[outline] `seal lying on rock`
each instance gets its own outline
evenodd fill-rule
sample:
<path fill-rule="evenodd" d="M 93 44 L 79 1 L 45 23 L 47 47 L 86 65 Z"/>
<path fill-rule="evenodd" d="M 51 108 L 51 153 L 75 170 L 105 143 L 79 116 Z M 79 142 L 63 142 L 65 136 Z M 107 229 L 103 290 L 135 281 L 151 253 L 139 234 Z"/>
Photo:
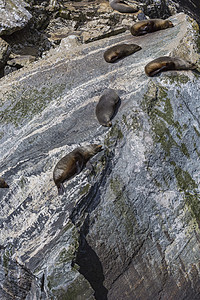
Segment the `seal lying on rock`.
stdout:
<path fill-rule="evenodd" d="M 137 4 L 135 7 L 129 6 L 126 2 L 119 0 L 109 0 L 110 6 L 115 10 L 122 13 L 134 13 L 138 11 L 138 9 Z"/>
<path fill-rule="evenodd" d="M 136 22 L 130 29 L 132 35 L 136 36 L 143 35 L 147 33 L 154 32 L 160 30 L 169 28 L 174 27 L 173 23 L 172 22 L 168 20 L 158 19 L 151 19 L 147 20 L 144 20 Z"/>
<path fill-rule="evenodd" d="M 120 99 L 116 92 L 112 89 L 107 89 L 102 95 L 100 98 L 98 103 L 96 107 L 96 115 L 98 120 L 100 124 L 107 127 L 111 127 L 112 125 L 111 120 L 114 115 L 115 114 L 120 102 Z"/>
<path fill-rule="evenodd" d="M 178 57 L 174 57 L 164 56 L 165 57 L 160 57 L 149 62 L 145 67 L 145 72 L 147 76 L 153 76 L 160 72 L 170 70 L 193 70 L 197 68 L 197 66 L 193 63 L 187 61 Z"/>
<path fill-rule="evenodd" d="M 0 179 L 0 188 L 9 188 L 9 186 L 1 176 Z"/>
<path fill-rule="evenodd" d="M 135 44 L 119 44 L 107 49 L 104 53 L 104 58 L 106 62 L 111 63 L 112 63 L 121 58 L 125 57 L 134 53 L 142 49 L 141 47 Z"/>
<path fill-rule="evenodd" d="M 90 158 L 99 152 L 103 150 L 101 145 L 93 144 L 85 146 L 79 147 L 75 149 L 62 158 L 56 165 L 53 172 L 53 179 L 58 189 L 58 194 L 61 195 L 64 193 L 64 189 L 63 182 L 70 179 L 75 175 L 80 173 Z"/>

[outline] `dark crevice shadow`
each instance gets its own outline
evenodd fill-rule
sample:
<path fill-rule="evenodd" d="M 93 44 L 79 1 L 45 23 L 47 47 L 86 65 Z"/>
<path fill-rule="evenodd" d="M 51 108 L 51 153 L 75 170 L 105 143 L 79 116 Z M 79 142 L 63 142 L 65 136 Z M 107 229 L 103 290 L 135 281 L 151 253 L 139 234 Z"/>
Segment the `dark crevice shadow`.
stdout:
<path fill-rule="evenodd" d="M 108 290 L 104 287 L 103 283 L 105 278 L 103 272 L 103 268 L 100 259 L 96 253 L 88 243 L 86 239 L 87 235 L 89 231 L 90 223 L 89 214 L 99 205 L 100 201 L 100 193 L 99 186 L 104 186 L 106 182 L 106 177 L 111 173 L 112 169 L 112 159 L 115 153 L 111 151 L 107 157 L 107 163 L 105 168 L 101 175 L 101 179 L 93 185 L 88 194 L 82 197 L 80 201 L 76 205 L 71 213 L 70 218 L 73 223 L 78 229 L 80 225 L 84 214 L 88 214 L 88 215 L 80 229 L 79 246 L 77 252 L 76 257 L 72 263 L 73 267 L 74 263 L 78 264 L 80 268 L 79 271 L 85 278 L 90 284 L 94 291 L 94 295 L 96 300 L 107 300 Z"/>
<path fill-rule="evenodd" d="M 200 75 L 200 71 L 196 69 L 194 70 L 192 70 L 192 72 L 198 75 Z"/>
<path fill-rule="evenodd" d="M 103 272 L 103 268 L 99 258 L 96 253 L 87 242 L 86 238 L 89 228 L 88 223 L 89 225 L 89 219 L 88 217 L 81 230 L 80 235 L 79 243 L 79 247 L 74 263 L 78 264 L 80 268 L 79 270 L 80 274 L 82 274 L 90 284 L 94 291 L 94 296 L 96 300 L 107 300 L 107 298 L 108 290 L 104 287 L 103 283 L 105 278 Z"/>

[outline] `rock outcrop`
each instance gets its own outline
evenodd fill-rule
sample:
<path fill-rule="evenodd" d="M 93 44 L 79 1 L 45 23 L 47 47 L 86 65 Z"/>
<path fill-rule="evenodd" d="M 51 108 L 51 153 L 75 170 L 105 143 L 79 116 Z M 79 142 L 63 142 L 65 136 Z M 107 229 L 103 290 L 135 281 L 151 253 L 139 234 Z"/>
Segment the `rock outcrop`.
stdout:
<path fill-rule="evenodd" d="M 11 188 L 0 190 L 1 208 L 0 212 L 1 278 L 0 299 L 14 299 L 13 291 L 8 295 L 7 288 L 13 284 L 21 296 L 21 282 L 25 280 L 23 295 L 24 299 L 33 299 L 35 295 L 44 299 L 122 299 L 127 300 L 138 299 L 198 299 L 200 291 L 200 229 L 200 203 L 199 195 L 200 169 L 199 158 L 200 154 L 199 91 L 200 81 L 198 72 L 187 71 L 163 73 L 154 78 L 148 78 L 144 72 L 144 67 L 150 60 L 163 55 L 178 55 L 193 62 L 198 60 L 198 24 L 183 13 L 170 17 L 175 27 L 139 37 L 133 37 L 129 32 L 83 45 L 77 44 L 76 37 L 72 38 L 72 47 L 69 37 L 61 47 L 51 51 L 46 57 L 24 68 L 1 79 L 0 138 L 1 142 L 0 155 L 1 175 Z M 53 168 L 60 158 L 79 145 L 84 145 L 90 143 L 100 143 L 105 149 L 92 159 L 94 170 L 85 170 L 65 184 L 66 192 L 64 196 L 58 196 L 52 177 Z M 100 126 L 95 116 L 95 107 L 100 96 L 106 88 L 114 88 L 118 93 L 122 102 L 111 129 Z M 108 47 L 121 42 L 136 43 L 143 49 L 114 64 L 109 64 L 104 61 L 103 54 Z M 7 276 L 11 265 L 14 271 L 13 276 Z"/>
<path fill-rule="evenodd" d="M 25 9 L 28 5 L 25 1 L 21 0 L 8 0 L 10 1 L 4 0 L 0 0 L 0 35 L 4 35 L 11 34 L 16 31 L 22 29 L 29 21 L 32 17 L 32 15 Z"/>

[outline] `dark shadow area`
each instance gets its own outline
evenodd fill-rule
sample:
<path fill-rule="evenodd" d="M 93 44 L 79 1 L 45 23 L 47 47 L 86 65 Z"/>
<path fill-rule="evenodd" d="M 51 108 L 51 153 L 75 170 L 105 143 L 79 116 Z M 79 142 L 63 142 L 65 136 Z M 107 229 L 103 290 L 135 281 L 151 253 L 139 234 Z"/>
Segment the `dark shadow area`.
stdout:
<path fill-rule="evenodd" d="M 96 300 L 107 300 L 107 297 L 108 291 L 104 286 L 103 284 L 105 277 L 104 277 L 102 265 L 99 258 L 95 252 L 90 246 L 87 242 L 85 238 L 88 232 L 89 225 L 89 219 L 86 219 L 84 225 L 81 230 L 80 235 L 79 246 L 80 244 L 76 258 L 74 262 L 80 266 L 79 272 L 86 278 L 95 292 L 94 295 Z"/>
<path fill-rule="evenodd" d="M 189 0 L 191 1 L 185 0 L 178 0 L 174 1 L 180 4 L 179 11 L 179 12 L 182 11 L 187 14 L 189 15 L 196 20 L 199 25 L 200 25 L 200 1 L 198 0 Z"/>
<path fill-rule="evenodd" d="M 199 76 L 200 74 L 200 70 L 199 72 L 196 68 L 196 70 L 192 70 L 192 72 Z"/>
<path fill-rule="evenodd" d="M 102 265 L 100 260 L 96 253 L 87 242 L 86 237 L 89 231 L 90 221 L 88 215 L 81 227 L 80 231 L 79 248 L 75 259 L 72 263 L 72 266 L 75 262 L 80 267 L 79 271 L 88 281 L 95 292 L 94 295 L 96 300 L 107 300 L 108 291 L 103 284 L 105 277 L 104 277 Z M 84 214 L 89 214 L 99 205 L 101 197 L 99 187 L 103 187 L 106 182 L 106 177 L 111 173 L 112 169 L 112 163 L 114 155 L 113 151 L 108 154 L 105 153 L 104 159 L 106 159 L 106 166 L 103 172 L 102 172 L 100 180 L 93 185 L 90 190 L 87 194 L 83 196 L 71 213 L 70 218 L 73 224 L 78 227 L 82 222 Z"/>

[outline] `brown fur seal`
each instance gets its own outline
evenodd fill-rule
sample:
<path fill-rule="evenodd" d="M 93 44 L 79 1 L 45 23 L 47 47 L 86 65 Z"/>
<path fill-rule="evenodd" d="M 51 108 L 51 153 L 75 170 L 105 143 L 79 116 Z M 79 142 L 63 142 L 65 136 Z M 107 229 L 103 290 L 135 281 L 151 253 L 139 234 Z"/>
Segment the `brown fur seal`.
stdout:
<path fill-rule="evenodd" d="M 9 185 L 6 183 L 4 179 L 0 177 L 0 188 L 9 188 Z"/>
<path fill-rule="evenodd" d="M 144 20 L 136 22 L 130 29 L 132 35 L 136 36 L 143 35 L 147 33 L 154 32 L 160 30 L 169 28 L 174 27 L 174 26 L 171 21 L 167 20 L 159 19 L 151 19 L 147 20 Z"/>
<path fill-rule="evenodd" d="M 64 189 L 63 182 L 70 179 L 75 175 L 80 173 L 90 158 L 102 150 L 102 146 L 100 145 L 94 144 L 93 144 L 85 146 L 79 147 L 75 149 L 62 158 L 56 165 L 53 172 L 53 179 L 58 189 L 58 194 L 61 195 L 64 193 Z"/>
<path fill-rule="evenodd" d="M 120 45 L 116 45 L 108 49 L 104 52 L 104 58 L 106 62 L 111 63 L 112 63 L 119 59 L 132 54 L 142 49 L 141 47 L 135 44 L 118 44 Z"/>
<path fill-rule="evenodd" d="M 126 2 L 119 0 L 109 0 L 110 6 L 115 10 L 122 13 L 134 13 L 138 11 L 138 8 L 136 4 L 136 7 L 129 6 Z"/>
<path fill-rule="evenodd" d="M 198 67 L 196 65 L 188 61 L 182 59 L 178 57 L 174 57 L 164 56 L 165 57 L 160 57 L 148 63 L 145 67 L 145 71 L 146 75 L 151 76 L 153 76 L 160 72 L 170 70 L 190 70 L 195 69 Z"/>
<path fill-rule="evenodd" d="M 98 120 L 100 124 L 107 127 L 111 127 L 112 126 L 111 119 L 115 113 L 120 100 L 120 99 L 116 92 L 112 89 L 107 89 L 102 95 L 100 98 L 98 103 L 96 107 L 96 115 Z"/>

